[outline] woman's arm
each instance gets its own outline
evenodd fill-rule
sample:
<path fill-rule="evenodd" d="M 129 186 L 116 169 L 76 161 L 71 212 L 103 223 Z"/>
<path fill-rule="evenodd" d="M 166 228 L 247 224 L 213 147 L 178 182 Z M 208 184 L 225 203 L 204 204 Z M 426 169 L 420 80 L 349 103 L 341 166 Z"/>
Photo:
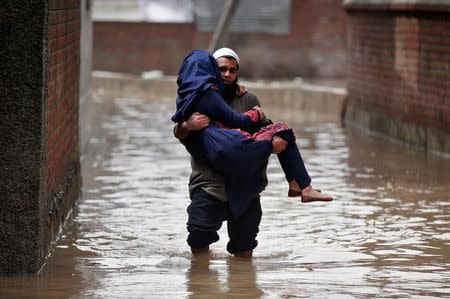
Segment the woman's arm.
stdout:
<path fill-rule="evenodd" d="M 209 116 L 212 120 L 217 121 L 221 123 L 226 126 L 234 128 L 242 128 L 251 127 L 259 124 L 260 120 L 258 116 L 259 115 L 258 111 L 245 112 L 245 114 L 236 112 L 232 108 L 228 106 L 218 92 L 210 89 L 203 96 L 200 100 L 196 111 Z"/>

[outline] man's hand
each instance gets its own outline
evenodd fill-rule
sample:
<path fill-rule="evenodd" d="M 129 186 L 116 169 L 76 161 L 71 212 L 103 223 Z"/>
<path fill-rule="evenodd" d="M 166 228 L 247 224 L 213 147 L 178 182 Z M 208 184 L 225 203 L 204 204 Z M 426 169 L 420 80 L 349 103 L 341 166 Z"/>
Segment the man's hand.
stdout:
<path fill-rule="evenodd" d="M 210 121 L 209 117 L 198 112 L 194 112 L 185 122 L 182 126 L 184 126 L 187 130 L 192 131 L 200 130 L 205 128 L 209 125 Z"/>
<path fill-rule="evenodd" d="M 181 140 L 185 139 L 189 136 L 189 132 L 192 131 L 200 130 L 207 127 L 208 126 L 210 122 L 210 118 L 205 115 L 195 112 L 190 116 L 188 120 L 185 121 L 181 124 L 175 125 L 174 129 L 174 133 L 175 137 Z"/>
<path fill-rule="evenodd" d="M 280 137 L 278 136 L 274 136 L 272 140 L 272 153 L 277 155 L 279 154 L 286 149 L 287 145 L 287 142 Z"/>
<path fill-rule="evenodd" d="M 238 84 L 237 87 L 236 92 L 237 96 L 241 97 L 243 95 L 247 93 L 247 88 L 245 86 Z"/>
<path fill-rule="evenodd" d="M 259 114 L 259 120 L 262 121 L 265 119 L 265 115 L 263 109 L 261 107 L 257 106 L 253 107 L 253 109 L 257 110 Z"/>

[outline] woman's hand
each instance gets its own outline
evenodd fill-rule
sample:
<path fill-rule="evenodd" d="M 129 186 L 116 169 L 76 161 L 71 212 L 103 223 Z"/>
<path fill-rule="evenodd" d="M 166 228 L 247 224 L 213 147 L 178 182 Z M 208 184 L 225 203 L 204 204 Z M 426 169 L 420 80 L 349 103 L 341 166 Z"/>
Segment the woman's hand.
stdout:
<path fill-rule="evenodd" d="M 258 106 L 256 106 L 252 108 L 255 109 L 257 111 L 258 111 L 259 116 L 259 120 L 262 122 L 265 118 L 265 116 L 264 112 L 262 108 Z"/>

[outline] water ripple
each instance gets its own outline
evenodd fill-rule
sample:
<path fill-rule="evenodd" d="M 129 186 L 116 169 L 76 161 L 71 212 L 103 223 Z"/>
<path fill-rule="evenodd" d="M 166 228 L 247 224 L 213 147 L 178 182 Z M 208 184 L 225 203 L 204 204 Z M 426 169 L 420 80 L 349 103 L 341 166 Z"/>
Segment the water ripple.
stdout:
<path fill-rule="evenodd" d="M 315 187 L 334 196 L 336 201 L 327 204 L 319 203 L 301 204 L 299 200 L 287 197 L 288 186 L 276 158 L 272 155 L 268 167 L 269 185 L 262 195 L 263 215 L 254 262 L 246 263 L 230 258 L 225 250 L 227 239 L 225 226 L 220 232 L 221 241 L 211 246 L 213 253 L 208 262 L 192 259 L 186 243 L 186 208 L 189 202 L 187 185 L 190 168 L 188 154 L 173 136 L 170 115 L 174 105 L 132 99 L 117 99 L 110 103 L 102 103 L 106 111 L 101 134 L 90 140 L 91 152 L 82 160 L 83 182 L 83 196 L 73 219 L 54 254 L 54 263 L 75 263 L 73 272 L 80 286 L 75 297 L 112 298 L 184 298 L 201 293 L 205 298 L 220 294 L 238 298 L 282 298 L 286 297 L 331 298 L 365 298 L 369 297 L 404 298 L 449 297 L 450 259 L 450 161 L 441 157 L 425 156 L 422 152 L 389 143 L 378 137 L 365 135 L 360 131 L 343 128 L 335 123 L 291 123 L 296 133 L 298 144 Z M 63 274 L 56 272 L 55 279 Z"/>

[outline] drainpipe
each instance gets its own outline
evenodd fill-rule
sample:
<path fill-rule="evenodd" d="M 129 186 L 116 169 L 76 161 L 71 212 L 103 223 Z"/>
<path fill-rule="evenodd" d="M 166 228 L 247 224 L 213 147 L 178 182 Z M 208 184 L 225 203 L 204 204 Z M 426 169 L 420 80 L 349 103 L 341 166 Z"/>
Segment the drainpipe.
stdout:
<path fill-rule="evenodd" d="M 218 23 L 216 27 L 208 47 L 209 52 L 212 53 L 218 46 L 222 46 L 224 42 L 224 37 L 228 30 L 230 21 L 239 3 L 239 0 L 227 0 L 225 5 L 224 10 L 221 15 Z"/>

